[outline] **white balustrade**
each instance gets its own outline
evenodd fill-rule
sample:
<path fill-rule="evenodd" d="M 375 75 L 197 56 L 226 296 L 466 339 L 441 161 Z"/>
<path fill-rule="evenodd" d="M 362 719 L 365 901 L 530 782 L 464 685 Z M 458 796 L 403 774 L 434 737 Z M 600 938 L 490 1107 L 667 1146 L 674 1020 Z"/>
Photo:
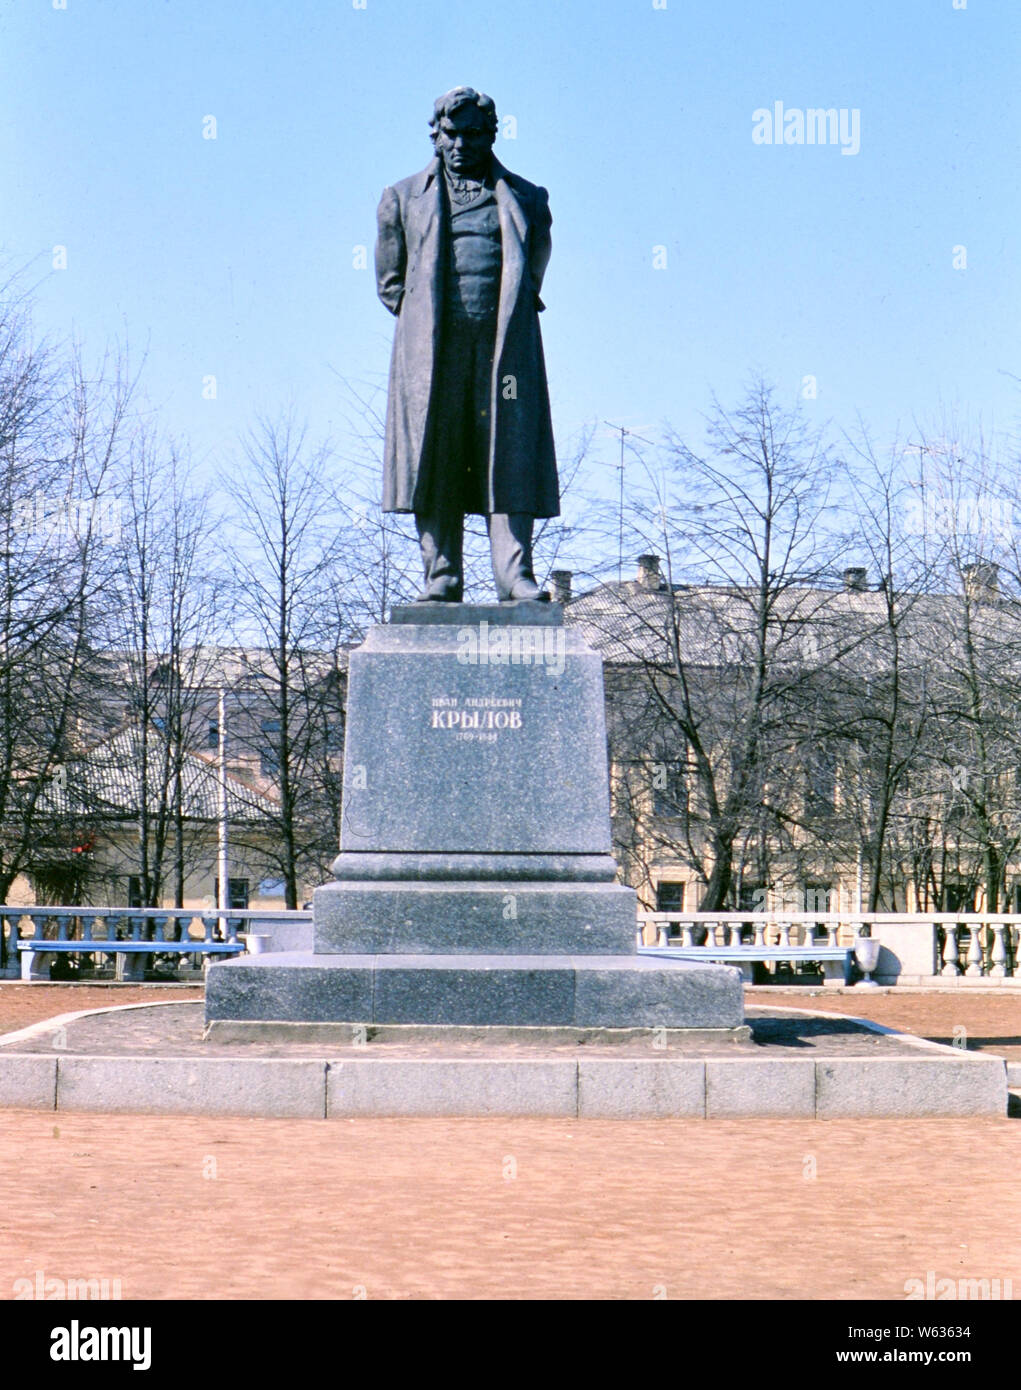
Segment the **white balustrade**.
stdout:
<path fill-rule="evenodd" d="M 969 927 L 969 944 L 967 954 L 967 967 L 964 973 L 970 977 L 980 977 L 983 972 L 983 956 L 980 925 L 972 923 Z"/>
<path fill-rule="evenodd" d="M 774 953 L 767 958 L 783 960 L 782 951 L 791 951 L 791 961 L 811 959 L 811 950 L 840 951 L 842 943 L 863 934 L 878 938 L 884 948 L 881 983 L 896 983 L 898 969 L 906 984 L 944 977 L 949 982 L 962 975 L 973 981 L 989 980 L 1010 988 L 1021 985 L 1021 914 L 804 913 L 736 912 L 639 913 L 639 921 L 655 929 L 658 950 L 680 947 L 690 951 L 702 936 L 701 950 L 760 950 Z"/>
<path fill-rule="evenodd" d="M 993 935 L 993 942 L 991 950 L 989 976 L 999 978 L 1006 978 L 1008 957 L 1006 938 L 1008 931 L 1007 925 L 1003 923 L 994 923 L 991 928 Z"/>

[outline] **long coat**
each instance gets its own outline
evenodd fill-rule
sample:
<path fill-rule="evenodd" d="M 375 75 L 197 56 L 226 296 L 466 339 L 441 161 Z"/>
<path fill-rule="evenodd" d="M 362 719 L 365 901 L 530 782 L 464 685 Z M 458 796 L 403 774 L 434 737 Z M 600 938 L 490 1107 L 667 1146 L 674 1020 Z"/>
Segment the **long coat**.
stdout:
<path fill-rule="evenodd" d="M 502 243 L 502 266 L 491 395 L 487 511 L 547 517 L 559 515 L 559 495 L 548 391 L 538 314 L 543 307 L 539 292 L 551 249 L 548 192 L 505 170 L 494 158 L 492 164 Z M 441 385 L 437 372 L 443 323 L 444 285 L 449 243 L 449 212 L 441 161 L 437 157 L 425 170 L 384 190 L 378 209 L 375 263 L 379 298 L 397 318 L 391 362 L 384 453 L 384 511 L 411 512 L 425 494 L 429 468 L 430 420 Z"/>

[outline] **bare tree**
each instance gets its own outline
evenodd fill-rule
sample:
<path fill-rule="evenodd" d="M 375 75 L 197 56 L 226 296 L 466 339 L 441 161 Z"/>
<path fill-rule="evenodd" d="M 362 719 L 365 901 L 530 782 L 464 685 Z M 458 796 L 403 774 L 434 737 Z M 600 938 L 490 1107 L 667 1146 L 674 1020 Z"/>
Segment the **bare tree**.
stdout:
<path fill-rule="evenodd" d="M 1015 520 L 1018 496 L 1016 461 L 1004 463 L 989 442 L 950 421 L 938 433 L 922 434 L 921 482 L 924 488 L 926 533 L 939 549 L 939 574 L 946 594 L 942 606 L 943 621 L 929 657 L 939 716 L 928 742 L 930 777 L 926 808 L 942 848 L 929 855 L 929 870 L 938 897 L 947 897 L 934 876 L 935 865 L 952 861 L 952 876 L 967 893 L 980 885 L 987 909 L 994 912 L 1005 897 L 1007 868 L 1021 843 L 1021 825 L 1018 774 L 1021 752 L 1016 715 L 1018 681 L 1021 676 L 1021 588 Z"/>
<path fill-rule="evenodd" d="M 848 461 L 841 473 L 852 525 L 855 566 L 845 571 L 844 604 L 834 604 L 832 620 L 849 628 L 831 672 L 831 697 L 823 713 L 820 734 L 837 753 L 840 771 L 840 816 L 824 827 L 830 852 L 855 861 L 863 910 L 897 909 L 897 891 L 906 885 L 898 845 L 907 812 L 907 799 L 924 759 L 925 744 L 936 712 L 928 666 L 939 631 L 935 555 L 922 542 L 922 533 L 915 523 L 917 497 L 908 465 L 910 447 L 896 441 L 881 455 L 864 428 L 855 439 L 848 438 Z"/>
<path fill-rule="evenodd" d="M 152 423 L 137 429 L 125 464 L 124 523 L 118 549 L 115 616 L 107 637 L 119 661 L 119 686 L 130 739 L 122 742 L 126 759 L 120 775 L 125 786 L 133 786 L 138 821 L 137 874 L 142 904 L 160 904 L 170 878 L 176 906 L 183 905 L 187 860 L 184 772 L 188 748 L 192 744 L 209 641 L 216 625 L 215 522 L 208 492 L 198 489 L 176 445 L 162 441 Z"/>
<path fill-rule="evenodd" d="M 646 823 L 640 857 L 649 863 L 668 850 L 680 855 L 704 883 L 703 908 L 721 908 L 738 897 L 747 855 L 753 875 L 767 873 L 774 845 L 793 834 L 795 787 L 804 780 L 806 749 L 802 746 L 819 676 L 834 653 L 819 649 L 818 624 L 829 596 L 819 586 L 831 575 L 843 540 L 826 529 L 826 507 L 834 460 L 819 433 L 808 429 L 797 410 L 781 408 L 769 387 L 757 380 L 733 413 L 714 403 L 704 454 L 673 435 L 660 471 L 649 467 L 644 491 L 630 490 L 631 544 L 650 553 L 639 579 L 602 605 L 597 594 L 572 606 L 575 621 L 608 622 L 609 660 L 618 663 L 627 688 L 618 725 L 636 785 L 626 794 L 659 809 Z"/>
<path fill-rule="evenodd" d="M 349 532 L 348 518 L 337 502 L 330 475 L 332 452 L 329 445 L 309 443 L 306 431 L 292 416 L 275 421 L 261 420 L 242 442 L 242 463 L 231 472 L 234 536 L 229 558 L 237 582 L 232 594 L 236 636 L 241 646 L 263 648 L 268 657 L 254 660 L 245 684 L 267 713 L 257 733 L 272 761 L 267 769 L 279 799 L 276 858 L 288 908 L 297 908 L 302 872 L 322 862 L 325 835 L 336 853 L 332 822 L 317 820 L 323 805 L 310 793 L 313 785 L 334 792 L 328 772 L 337 723 L 342 717 L 339 676 L 344 634 L 338 626 L 338 595 L 344 586 L 343 543 Z"/>
<path fill-rule="evenodd" d="M 0 900 L 5 899 L 15 878 L 23 871 L 57 883 L 71 864 L 73 827 L 66 796 L 66 765 L 94 705 L 97 687 L 96 642 L 106 620 L 114 538 L 120 517 L 115 485 L 124 424 L 133 385 L 123 360 L 107 358 L 90 371 L 77 347 L 59 351 L 33 341 L 26 302 L 8 289 L 0 304 Z"/>

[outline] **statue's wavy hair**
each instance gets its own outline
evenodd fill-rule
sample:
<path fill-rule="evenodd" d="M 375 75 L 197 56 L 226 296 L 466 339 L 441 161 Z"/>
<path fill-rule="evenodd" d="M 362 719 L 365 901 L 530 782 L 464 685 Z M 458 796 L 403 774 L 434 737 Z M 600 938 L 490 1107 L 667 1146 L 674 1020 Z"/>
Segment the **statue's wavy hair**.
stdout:
<path fill-rule="evenodd" d="M 498 128 L 498 119 L 495 104 L 492 98 L 469 87 L 462 86 L 451 90 L 435 100 L 433 115 L 429 123 L 431 130 L 430 138 L 434 145 L 438 137 L 440 121 L 466 105 L 474 105 L 482 115 L 492 140 L 495 141 Z"/>

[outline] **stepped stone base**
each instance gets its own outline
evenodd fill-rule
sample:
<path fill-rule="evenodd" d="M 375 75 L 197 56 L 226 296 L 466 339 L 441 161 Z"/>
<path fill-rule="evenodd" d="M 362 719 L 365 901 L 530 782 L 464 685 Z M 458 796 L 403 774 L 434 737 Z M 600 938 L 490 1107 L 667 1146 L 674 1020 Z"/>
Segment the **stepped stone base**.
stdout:
<path fill-rule="evenodd" d="M 578 631 L 565 629 L 560 605 L 525 602 L 510 605 L 416 604 L 393 609 L 389 623 L 373 627 L 350 655 L 339 854 L 332 868 L 336 880 L 314 892 L 312 951 L 275 951 L 216 964 L 207 973 L 206 1020 L 213 1034 L 219 1024 L 598 1030 L 740 1030 L 744 1023 L 739 971 L 716 964 L 666 962 L 636 954 L 636 893 L 614 882 L 601 659 Z"/>
<path fill-rule="evenodd" d="M 744 1024 L 740 973 L 726 966 L 669 964 L 638 956 L 322 954 L 276 953 L 221 962 L 207 972 L 206 1023 L 220 1020 L 474 1026 L 600 1028 L 735 1028 Z"/>
<path fill-rule="evenodd" d="M 391 1046 L 437 1049 L 450 1048 L 454 1055 L 471 1057 L 473 1051 L 510 1048 L 509 1056 L 545 1047 L 559 1051 L 585 1045 L 591 1051 L 612 1048 L 632 1056 L 636 1043 L 646 1050 L 697 1053 L 699 1049 L 722 1044 L 749 1044 L 753 1033 L 749 1024 L 731 1028 L 571 1028 L 567 1027 L 375 1024 L 216 1020 L 205 1025 L 203 1039 L 220 1045 L 249 1044 L 277 1045 L 312 1044 L 344 1049 L 368 1047 L 373 1054 Z"/>
<path fill-rule="evenodd" d="M 634 955 L 636 931 L 635 896 L 632 890 L 610 883 L 549 883 L 511 880 L 500 882 L 367 883 L 359 881 L 333 882 L 314 891 L 314 951 L 319 954 L 398 955 L 541 954 L 552 949 L 559 955 Z"/>
<path fill-rule="evenodd" d="M 469 853 L 447 853 L 369 852 L 344 851 L 333 861 L 332 872 L 337 880 L 369 881 L 382 880 L 445 881 L 507 880 L 528 881 L 613 882 L 616 875 L 616 863 L 609 854 Z"/>

